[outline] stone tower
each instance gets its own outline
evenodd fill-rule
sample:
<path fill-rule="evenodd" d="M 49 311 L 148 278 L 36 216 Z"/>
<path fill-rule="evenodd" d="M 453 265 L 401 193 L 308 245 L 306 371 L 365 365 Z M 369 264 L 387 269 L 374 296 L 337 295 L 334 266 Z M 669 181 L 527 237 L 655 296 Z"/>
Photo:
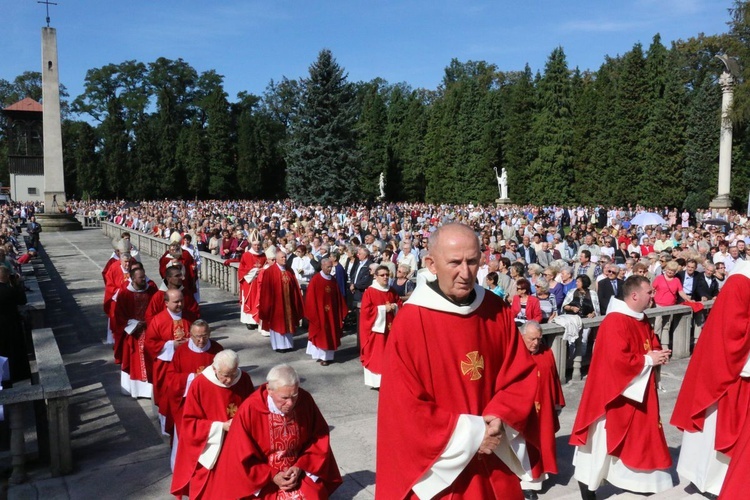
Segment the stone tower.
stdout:
<path fill-rule="evenodd" d="M 51 27 L 42 27 L 42 74 L 43 108 L 44 164 L 44 192 L 45 212 L 54 213 L 66 205 L 63 169 L 63 158 L 60 107 L 58 57 L 57 52 L 56 29 Z"/>

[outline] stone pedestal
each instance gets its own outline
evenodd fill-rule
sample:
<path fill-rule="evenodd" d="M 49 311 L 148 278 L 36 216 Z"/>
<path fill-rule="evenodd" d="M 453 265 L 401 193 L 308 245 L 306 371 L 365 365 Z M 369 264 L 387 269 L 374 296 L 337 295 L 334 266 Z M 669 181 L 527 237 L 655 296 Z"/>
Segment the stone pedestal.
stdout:
<path fill-rule="evenodd" d="M 71 215 L 63 213 L 37 213 L 35 214 L 37 222 L 42 226 L 42 235 L 41 237 L 42 241 L 44 232 L 52 232 L 75 231 L 83 229 L 81 223 L 71 213 Z"/>
<path fill-rule="evenodd" d="M 495 200 L 495 203 L 498 205 L 511 205 L 512 203 L 510 198 L 499 198 Z"/>
<path fill-rule="evenodd" d="M 716 196 L 710 203 L 709 206 L 711 209 L 715 209 L 721 211 L 731 208 L 732 204 L 731 199 L 729 194 L 724 194 Z"/>

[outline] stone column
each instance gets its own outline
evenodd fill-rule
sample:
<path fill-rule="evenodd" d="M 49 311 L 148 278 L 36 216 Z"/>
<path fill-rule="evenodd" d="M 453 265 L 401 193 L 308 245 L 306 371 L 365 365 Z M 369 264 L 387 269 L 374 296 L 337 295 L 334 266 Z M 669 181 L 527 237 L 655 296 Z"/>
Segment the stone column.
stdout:
<path fill-rule="evenodd" d="M 710 207 L 719 210 L 731 208 L 732 205 L 730 193 L 731 183 L 731 170 L 732 138 L 733 132 L 730 114 L 733 98 L 733 94 L 735 79 L 729 72 L 724 71 L 720 77 L 719 81 L 722 89 L 722 108 L 720 142 L 719 170 L 718 185 L 718 196 L 711 202 Z"/>
<path fill-rule="evenodd" d="M 72 214 L 68 215 L 61 211 L 65 209 L 66 201 L 64 179 L 60 105 L 58 59 L 55 27 L 42 27 L 42 65 L 43 125 L 44 177 L 44 202 L 45 212 L 37 214 L 37 220 L 42 226 L 45 232 L 58 231 L 69 231 L 82 229 L 81 223 Z"/>
<path fill-rule="evenodd" d="M 44 194 L 45 210 L 47 214 L 57 213 L 57 207 L 63 208 L 66 202 L 63 169 L 63 153 L 62 144 L 59 87 L 59 77 L 56 35 L 56 28 L 42 27 L 42 74 L 43 108 L 44 178 Z"/>

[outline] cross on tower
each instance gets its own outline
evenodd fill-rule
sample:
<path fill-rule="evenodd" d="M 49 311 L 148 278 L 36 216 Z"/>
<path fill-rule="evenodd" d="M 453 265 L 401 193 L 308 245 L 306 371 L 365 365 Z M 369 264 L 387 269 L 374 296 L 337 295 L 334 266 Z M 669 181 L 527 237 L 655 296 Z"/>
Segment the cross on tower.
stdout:
<path fill-rule="evenodd" d="M 49 5 L 53 5 L 57 6 L 58 4 L 54 2 L 50 2 L 49 0 L 46 0 L 42 1 L 37 1 L 37 3 L 42 4 L 46 4 L 46 17 L 47 27 L 51 26 L 50 25 Z"/>

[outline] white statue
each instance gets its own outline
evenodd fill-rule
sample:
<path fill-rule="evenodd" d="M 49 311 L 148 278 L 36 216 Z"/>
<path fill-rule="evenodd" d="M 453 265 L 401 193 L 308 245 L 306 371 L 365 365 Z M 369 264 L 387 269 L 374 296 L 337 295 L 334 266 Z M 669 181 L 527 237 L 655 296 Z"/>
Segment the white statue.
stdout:
<path fill-rule="evenodd" d="M 502 174 L 498 176 L 497 168 L 494 167 L 501 199 L 508 199 L 508 192 L 507 173 L 506 169 L 502 168 L 501 173 Z"/>
<path fill-rule="evenodd" d="M 379 182 L 379 186 L 380 194 L 379 199 L 382 200 L 385 198 L 385 177 L 383 172 L 380 173 Z"/>

